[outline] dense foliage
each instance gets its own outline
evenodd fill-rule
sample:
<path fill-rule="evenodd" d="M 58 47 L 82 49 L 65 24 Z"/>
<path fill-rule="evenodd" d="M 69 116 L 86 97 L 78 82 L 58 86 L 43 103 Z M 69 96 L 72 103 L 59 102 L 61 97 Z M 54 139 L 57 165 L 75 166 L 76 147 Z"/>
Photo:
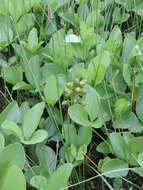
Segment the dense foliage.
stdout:
<path fill-rule="evenodd" d="M 134 173 L 141 180 L 143 176 L 143 35 L 142 31 L 143 21 L 143 0 L 0 0 L 0 62 L 1 88 L 0 92 L 3 97 L 3 102 L 6 106 L 0 115 L 0 190 L 25 190 L 31 187 L 40 190 L 65 190 L 68 186 L 74 189 L 92 189 L 85 185 L 86 179 L 94 176 L 101 178 L 102 186 L 94 183 L 95 189 L 114 189 L 118 190 L 125 185 L 126 188 L 134 187 L 141 190 L 142 183 L 133 183 L 129 176 Z"/>

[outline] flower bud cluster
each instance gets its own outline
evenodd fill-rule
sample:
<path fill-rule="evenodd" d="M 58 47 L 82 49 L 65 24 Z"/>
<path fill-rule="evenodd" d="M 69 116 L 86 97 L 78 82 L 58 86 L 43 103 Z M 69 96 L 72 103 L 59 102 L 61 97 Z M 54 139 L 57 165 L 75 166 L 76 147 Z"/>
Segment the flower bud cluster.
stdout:
<path fill-rule="evenodd" d="M 81 80 L 77 78 L 75 80 L 67 83 L 64 94 L 64 102 L 63 100 L 62 105 L 66 106 L 70 100 L 73 100 L 73 103 L 81 103 L 81 98 L 84 94 L 84 88 L 86 84 L 86 80 L 83 79 Z"/>

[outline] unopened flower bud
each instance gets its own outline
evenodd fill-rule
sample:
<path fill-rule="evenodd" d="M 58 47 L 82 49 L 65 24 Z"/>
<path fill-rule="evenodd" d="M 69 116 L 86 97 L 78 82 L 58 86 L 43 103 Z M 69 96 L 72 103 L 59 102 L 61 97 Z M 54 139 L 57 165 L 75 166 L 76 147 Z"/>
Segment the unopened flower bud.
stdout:
<path fill-rule="evenodd" d="M 68 88 L 72 89 L 73 85 L 73 82 L 68 82 L 67 85 Z"/>
<path fill-rule="evenodd" d="M 80 87 L 76 87 L 75 90 L 78 94 L 81 90 L 81 88 Z"/>
<path fill-rule="evenodd" d="M 136 72 L 133 68 L 132 70 L 132 77 L 135 78 L 136 74 Z"/>
<path fill-rule="evenodd" d="M 59 147 L 59 141 L 57 141 L 56 146 L 56 150 L 58 153 Z"/>
<path fill-rule="evenodd" d="M 48 16 L 52 21 L 54 18 L 53 12 L 50 6 L 48 8 Z"/>
<path fill-rule="evenodd" d="M 86 82 L 86 80 L 81 80 L 80 82 L 80 86 L 83 86 L 81 87 L 85 86 Z"/>
<path fill-rule="evenodd" d="M 60 21 L 61 26 L 64 27 L 64 20 L 62 18 Z"/>
<path fill-rule="evenodd" d="M 66 97 L 69 97 L 72 93 L 73 92 L 69 89 L 66 89 L 65 94 Z"/>
<path fill-rule="evenodd" d="M 77 77 L 74 81 L 75 85 L 79 85 L 79 81 L 80 82 L 78 78 Z"/>
<path fill-rule="evenodd" d="M 81 102 L 81 98 L 79 96 L 75 96 L 74 101 L 74 103 L 80 103 Z"/>
<path fill-rule="evenodd" d="M 73 71 L 72 67 L 71 69 L 70 67 L 69 72 L 70 77 L 72 80 Z"/>
<path fill-rule="evenodd" d="M 63 107 L 64 106 L 68 105 L 68 103 L 65 99 L 62 103 Z"/>

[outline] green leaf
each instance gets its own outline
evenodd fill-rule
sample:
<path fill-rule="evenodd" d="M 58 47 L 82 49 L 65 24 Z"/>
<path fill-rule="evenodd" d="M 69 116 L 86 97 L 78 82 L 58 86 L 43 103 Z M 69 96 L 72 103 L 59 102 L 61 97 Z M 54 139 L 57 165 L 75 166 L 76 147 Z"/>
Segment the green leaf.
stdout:
<path fill-rule="evenodd" d="M 115 178 L 114 183 L 114 190 L 119 190 L 122 186 L 122 179 L 120 178 Z"/>
<path fill-rule="evenodd" d="M 6 146 L 0 154 L 0 169 L 1 167 L 0 172 L 0 185 L 1 183 L 2 177 L 4 177 L 4 175 L 8 168 L 9 167 L 13 165 L 15 165 L 19 167 L 21 169 L 25 168 L 24 167 L 25 161 L 25 153 L 23 148 L 21 144 L 15 143 L 13 144 L 9 144 L 11 145 Z"/>
<path fill-rule="evenodd" d="M 136 44 L 136 39 L 135 41 L 134 35 L 133 37 L 131 33 L 127 34 L 127 35 L 124 40 L 123 47 L 122 58 L 123 62 L 122 60 L 123 64 L 127 64 L 128 64 L 128 63 L 130 59 L 130 55 L 132 50 Z M 126 65 L 126 69 L 127 69 L 127 65 Z M 125 78 L 125 75 L 124 76 Z"/>
<path fill-rule="evenodd" d="M 32 177 L 36 176 L 40 176 L 38 175 L 42 176 L 49 177 L 49 175 L 46 168 L 41 167 L 43 166 L 36 165 L 32 167 L 25 171 L 25 175 L 27 183 L 31 184 L 30 183 L 30 182 L 32 178 Z"/>
<path fill-rule="evenodd" d="M 0 133 L 0 153 L 4 148 L 5 144 L 5 140 L 3 135 Z"/>
<path fill-rule="evenodd" d="M 48 171 L 50 175 L 51 175 L 56 168 L 57 158 L 55 153 L 53 149 L 45 145 L 43 145 L 39 144 L 38 146 L 37 144 L 36 151 L 37 155 L 41 166 L 46 167 L 46 168 Z"/>
<path fill-rule="evenodd" d="M 16 101 L 14 101 L 9 104 L 8 105 L 3 111 L 2 113 L 1 111 L 0 118 L 0 127 L 1 125 L 5 120 L 9 120 L 14 122 L 17 123 L 20 121 L 21 117 L 20 109 L 19 108 Z"/>
<path fill-rule="evenodd" d="M 58 82 L 57 78 L 53 75 L 51 75 L 48 80 L 44 90 L 44 95 L 45 93 L 46 100 L 49 105 L 54 105 L 60 97 L 63 92 L 63 88 L 61 88 L 60 84 Z"/>
<path fill-rule="evenodd" d="M 3 67 L 2 70 L 2 76 L 6 82 L 7 82 L 14 85 L 19 82 L 22 81 L 23 76 L 22 69 L 21 67 L 9 66 L 5 67 Z"/>
<path fill-rule="evenodd" d="M 126 111 L 128 112 L 126 112 L 123 114 L 119 116 L 118 117 L 115 121 L 113 125 L 115 129 L 128 129 L 132 132 L 137 133 L 143 131 L 143 126 L 139 121 L 135 114 L 132 112 Z"/>
<path fill-rule="evenodd" d="M 51 189 L 56 190 L 60 190 L 58 189 L 63 188 L 67 186 L 68 180 L 72 171 L 73 167 L 72 164 L 68 163 L 66 164 L 65 164 L 59 167 L 48 180 L 48 185 L 47 187 L 49 187 L 46 189 L 53 190 Z"/>
<path fill-rule="evenodd" d="M 72 34 L 68 34 L 70 35 L 66 35 L 65 39 L 66 43 L 81 43 L 81 38 L 79 36 Z"/>
<path fill-rule="evenodd" d="M 0 155 L 0 166 L 3 163 L 7 163 L 5 162 L 16 165 L 20 168 L 23 169 L 25 161 L 25 153 L 23 148 L 21 144 L 17 143 L 13 143 L 15 144 L 11 144 L 7 146 L 6 146 Z"/>
<path fill-rule="evenodd" d="M 31 29 L 34 25 L 35 18 L 34 13 L 33 15 L 31 11 L 30 13 L 23 15 L 19 20 L 17 24 L 16 22 L 16 27 L 19 33 L 21 34 L 26 32 L 30 30 L 30 27 Z"/>
<path fill-rule="evenodd" d="M 135 86 L 137 87 L 141 84 L 143 83 L 143 71 L 142 71 L 136 75 L 135 80 Z"/>
<path fill-rule="evenodd" d="M 40 129 L 42 130 L 37 130 L 37 131 L 32 133 L 32 134 L 28 140 L 22 141 L 23 143 L 27 145 L 31 145 L 39 143 L 43 141 L 48 137 L 48 133 L 44 130 Z"/>
<path fill-rule="evenodd" d="M 101 173 L 102 171 L 102 167 L 104 163 L 112 159 L 109 157 L 104 157 L 104 159 L 100 159 L 98 163 L 98 169 Z"/>
<path fill-rule="evenodd" d="M 35 28 L 33 28 L 30 32 L 28 36 L 28 44 L 24 42 L 22 42 L 25 48 L 29 50 L 33 53 L 35 53 L 40 47 L 43 42 L 38 43 L 38 38 L 37 29 Z"/>
<path fill-rule="evenodd" d="M 95 41 L 96 38 L 96 34 L 95 36 L 94 30 L 93 23 L 92 26 L 89 27 L 86 23 L 82 21 L 80 24 L 80 34 L 85 45 L 89 48 L 91 48 L 94 44 L 96 40 Z M 82 13 L 85 14 L 85 13 L 86 12 Z"/>
<path fill-rule="evenodd" d="M 91 121 L 93 121 L 98 117 L 100 112 L 99 111 L 100 101 L 99 96 L 95 89 L 89 86 L 88 86 L 86 90 L 87 91 L 85 99 L 85 104 L 86 104 L 85 108 L 88 113 L 90 117 Z"/>
<path fill-rule="evenodd" d="M 8 16 L 3 16 L 5 15 L 0 14 L 0 27 L 1 25 L 0 30 L 0 50 L 4 48 L 4 47 L 10 43 L 11 43 L 11 42 L 13 38 L 13 33 L 10 22 Z"/>
<path fill-rule="evenodd" d="M 72 156 L 76 159 L 77 155 L 77 149 L 75 145 L 73 144 L 71 144 L 71 148 L 70 146 Z"/>
<path fill-rule="evenodd" d="M 121 133 L 118 133 L 114 132 L 110 134 L 109 137 L 113 150 L 113 151 L 117 158 L 119 158 L 123 160 L 126 160 L 128 151 L 127 148 L 127 146 L 124 140 L 124 138 L 119 134 Z"/>
<path fill-rule="evenodd" d="M 67 69 L 68 66 L 73 64 L 74 58 L 74 51 L 71 46 L 72 45 L 68 43 L 68 45 L 65 41 L 65 31 L 66 30 L 62 29 L 60 30 L 53 34 L 53 35 L 49 43 L 49 51 L 51 58 L 52 56 L 53 61 L 55 64 L 59 64 L 63 69 Z M 77 45 L 79 44 L 74 44 Z"/>
<path fill-rule="evenodd" d="M 12 167 L 9 167 L 5 175 L 2 185 L 2 190 L 26 190 L 26 181 L 24 176 L 21 170 L 21 169 L 14 165 L 10 166 Z"/>
<path fill-rule="evenodd" d="M 109 142 L 105 141 L 101 143 L 96 147 L 96 150 L 101 153 L 107 154 L 111 153 L 110 146 Z"/>
<path fill-rule="evenodd" d="M 139 153 L 142 153 L 143 152 L 143 148 L 142 146 L 143 142 L 143 138 L 141 137 L 134 137 L 129 141 L 128 146 L 128 150 L 130 153 L 130 155 L 129 160 L 131 165 L 138 166 L 139 162 L 138 164 L 138 157 Z"/>
<path fill-rule="evenodd" d="M 34 5 L 34 7 L 37 6 L 40 2 L 40 0 L 10 0 L 12 1 L 6 0 L 1 0 L 0 5 L 0 13 L 2 14 L 6 14 L 10 16 L 12 16 L 13 20 L 14 18 L 15 24 L 21 16 L 25 13 L 29 11 Z"/>
<path fill-rule="evenodd" d="M 57 141 L 57 140 L 59 136 L 57 133 L 57 129 L 55 124 L 53 120 L 51 119 L 53 118 L 48 117 L 46 120 L 43 128 L 48 132 L 48 136 L 50 140 L 51 138 L 53 141 Z"/>
<path fill-rule="evenodd" d="M 77 146 L 82 146 L 83 144 L 87 146 L 91 141 L 92 137 L 92 128 L 88 127 L 80 127 L 78 131 L 78 133 L 77 138 L 75 144 L 73 141 L 73 145 L 74 144 Z"/>
<path fill-rule="evenodd" d="M 74 104 L 76 105 L 71 106 L 68 111 L 69 114 L 71 119 L 75 122 L 83 126 L 87 127 L 91 125 L 90 121 L 88 119 L 88 114 L 85 109 L 84 107 L 79 104 Z"/>
<path fill-rule="evenodd" d="M 5 120 L 2 124 L 2 128 L 9 131 L 10 132 L 15 136 L 18 137 L 22 142 L 23 138 L 23 135 L 21 130 L 17 124 L 11 121 Z"/>
<path fill-rule="evenodd" d="M 27 112 L 24 116 L 23 128 L 23 132 L 26 139 L 27 140 L 29 139 L 38 126 L 39 123 L 44 110 L 45 104 L 46 103 L 43 102 L 39 103 L 34 106 L 29 110 Z"/>
<path fill-rule="evenodd" d="M 122 98 L 123 99 L 118 99 L 115 104 L 115 113 L 116 115 L 120 115 L 122 113 L 126 112 L 128 108 L 129 104 L 130 103 L 126 100 Z"/>
<path fill-rule="evenodd" d="M 138 162 L 141 167 L 143 167 L 143 153 L 140 153 L 138 156 Z"/>
<path fill-rule="evenodd" d="M 128 169 L 128 164 L 125 162 L 121 160 L 117 159 L 112 159 L 108 161 L 103 164 L 102 168 L 102 172 L 104 175 L 104 176 L 112 178 L 119 177 L 121 176 L 124 177 L 127 175 L 129 170 Z"/>
<path fill-rule="evenodd" d="M 120 24 L 127 21 L 129 19 L 130 15 L 131 14 L 126 13 L 122 13 L 121 10 L 121 8 L 116 7 L 113 14 L 113 19 L 114 23 L 119 24 Z"/>
<path fill-rule="evenodd" d="M 41 79 L 41 75 L 40 64 L 40 60 L 38 55 L 31 57 L 30 61 L 26 64 L 25 63 L 24 67 L 26 78 L 30 84 L 34 87 L 39 87 Z"/>
<path fill-rule="evenodd" d="M 0 8 L 0 13 L 5 14 L 10 14 L 15 21 L 17 21 L 21 15 L 22 15 L 24 11 L 23 0 L 10 0 L 12 1 L 6 0 L 2 0 L 2 2 Z"/>
<path fill-rule="evenodd" d="M 14 92 L 16 90 L 30 90 L 34 88 L 29 84 L 25 83 L 27 82 L 21 81 L 17 83 L 13 88 Z"/>
<path fill-rule="evenodd" d="M 131 52 L 130 53 L 130 58 L 129 56 L 130 59 L 138 56 L 142 56 L 142 53 L 140 48 L 138 44 L 136 44 L 133 48 Z"/>
<path fill-rule="evenodd" d="M 135 155 L 134 156 L 139 153 L 143 152 L 143 145 L 142 147 L 143 141 L 143 137 L 141 136 L 139 137 L 135 137 L 130 140 L 128 144 L 128 148 L 131 154 Z"/>
<path fill-rule="evenodd" d="M 22 117 L 21 119 L 21 123 L 23 123 L 24 117 L 24 116 L 30 108 L 28 103 L 29 102 L 25 101 L 21 104 L 20 109 Z"/>
<path fill-rule="evenodd" d="M 143 176 L 143 167 L 135 167 L 131 170 L 133 171 L 137 174 L 141 176 L 142 178 Z M 142 189 L 141 188 L 141 190 L 142 190 Z"/>
<path fill-rule="evenodd" d="M 39 190 L 47 190 L 48 189 L 47 186 L 47 179 L 43 176 L 39 176 L 41 175 L 32 177 L 31 181 L 30 179 L 30 184 L 34 187 Z"/>
<path fill-rule="evenodd" d="M 106 70 L 111 63 L 111 55 L 109 51 L 103 51 L 103 52 L 96 56 L 93 60 L 94 66 L 95 80 L 96 84 L 100 84 L 104 78 Z"/>
<path fill-rule="evenodd" d="M 25 11 L 28 12 L 32 7 L 35 8 L 36 8 L 40 5 L 41 1 L 42 0 L 24 0 Z"/>
<path fill-rule="evenodd" d="M 53 63 L 47 63 L 49 64 L 45 64 L 45 65 L 41 67 L 42 73 L 42 77 L 43 75 L 44 80 L 48 80 L 49 76 L 51 75 L 55 75 L 55 76 L 61 73 L 63 73 L 63 70 L 60 65 L 57 65 Z"/>
<path fill-rule="evenodd" d="M 133 137 L 135 137 L 130 133 L 132 132 L 125 132 L 123 133 L 123 137 L 124 139 L 126 144 L 128 144 Z"/>
<path fill-rule="evenodd" d="M 77 161 L 85 159 L 84 158 L 83 152 L 85 155 L 87 152 L 87 146 L 83 144 L 84 145 L 80 146 L 78 150 L 76 159 Z"/>
<path fill-rule="evenodd" d="M 71 153 L 74 158 L 78 161 L 83 160 L 84 159 L 84 155 L 82 155 L 87 153 L 87 146 L 83 144 L 83 145 L 78 148 L 73 144 L 72 143 L 70 149 L 71 147 Z"/>
<path fill-rule="evenodd" d="M 28 38 L 28 44 L 31 51 L 34 52 L 36 47 L 38 46 L 38 39 L 37 30 L 38 29 L 34 28 L 30 31 Z"/>
<path fill-rule="evenodd" d="M 122 33 L 119 27 L 117 26 L 115 26 L 111 32 L 109 38 L 106 43 L 105 46 L 106 49 L 111 52 L 115 52 L 115 54 L 120 46 L 121 48 L 122 42 Z"/>
<path fill-rule="evenodd" d="M 106 118 L 107 114 L 106 116 L 106 112 L 103 116 L 102 118 L 102 116 L 99 118 L 98 118 L 93 122 L 92 127 L 96 128 L 96 129 L 100 128 L 104 125 L 105 119 L 103 118 Z M 100 114 L 103 112 L 99 113 Z"/>
<path fill-rule="evenodd" d="M 136 89 L 136 94 L 135 92 L 134 97 L 136 101 L 141 98 L 143 97 L 143 84 L 141 85 L 137 88 Z"/>
<path fill-rule="evenodd" d="M 142 97 L 138 99 L 137 98 L 136 107 L 136 112 L 140 120 L 143 122 L 143 97 Z"/>
<path fill-rule="evenodd" d="M 96 63 L 94 67 L 95 73 L 95 81 L 96 85 L 101 83 L 104 78 L 106 72 L 106 68 L 105 64 Z"/>
<path fill-rule="evenodd" d="M 87 145 L 91 142 L 92 134 L 92 129 L 89 127 L 80 127 L 77 131 L 75 127 L 75 126 L 71 124 L 72 125 L 68 125 L 64 124 L 63 133 L 64 131 L 64 137 L 66 141 L 67 144 L 69 145 L 74 144 L 77 148 L 78 146 L 78 148 L 84 144 Z"/>
<path fill-rule="evenodd" d="M 131 86 L 132 82 L 131 77 L 131 73 L 129 69 L 129 64 L 124 64 L 123 67 L 123 75 L 125 82 L 129 85 L 127 86 Z"/>
<path fill-rule="evenodd" d="M 71 146 L 69 145 L 74 144 L 76 143 L 77 136 L 76 129 L 73 124 L 65 124 L 64 122 L 63 129 L 63 133 L 65 141 L 65 144 L 66 142 L 67 146 Z"/>

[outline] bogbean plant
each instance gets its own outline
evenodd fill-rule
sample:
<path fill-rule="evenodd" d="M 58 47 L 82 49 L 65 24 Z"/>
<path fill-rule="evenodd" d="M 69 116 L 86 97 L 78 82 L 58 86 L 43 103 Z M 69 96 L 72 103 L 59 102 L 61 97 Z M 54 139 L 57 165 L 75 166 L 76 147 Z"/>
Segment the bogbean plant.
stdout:
<path fill-rule="evenodd" d="M 8 93 L 12 100 L 2 112 L 0 115 L 0 190 L 26 190 L 26 184 L 41 190 L 58 190 L 67 186 L 73 169 L 80 165 L 84 161 L 84 157 L 88 155 L 88 145 L 92 145 L 92 138 L 94 133 L 102 138 L 98 146 L 93 148 L 106 157 L 99 160 L 97 170 L 105 177 L 115 178 L 115 182 L 121 177 L 126 177 L 129 171 L 136 173 L 143 177 L 143 138 L 142 134 L 143 130 L 143 37 L 141 36 L 142 16 L 142 12 L 143 2 L 133 0 L 131 4 L 128 0 L 122 1 L 117 0 L 109 1 L 95 1 L 81 0 L 71 1 L 67 0 L 63 1 L 55 0 L 51 1 L 47 0 L 2 0 L 0 4 L 0 23 L 2 27 L 0 29 L 0 57 L 1 75 L 4 81 L 4 85 L 9 87 Z M 121 31 L 125 24 L 130 26 L 129 31 Z M 109 185 L 110 189 L 114 188 Z M 136 26 L 133 25 L 137 22 Z"/>

